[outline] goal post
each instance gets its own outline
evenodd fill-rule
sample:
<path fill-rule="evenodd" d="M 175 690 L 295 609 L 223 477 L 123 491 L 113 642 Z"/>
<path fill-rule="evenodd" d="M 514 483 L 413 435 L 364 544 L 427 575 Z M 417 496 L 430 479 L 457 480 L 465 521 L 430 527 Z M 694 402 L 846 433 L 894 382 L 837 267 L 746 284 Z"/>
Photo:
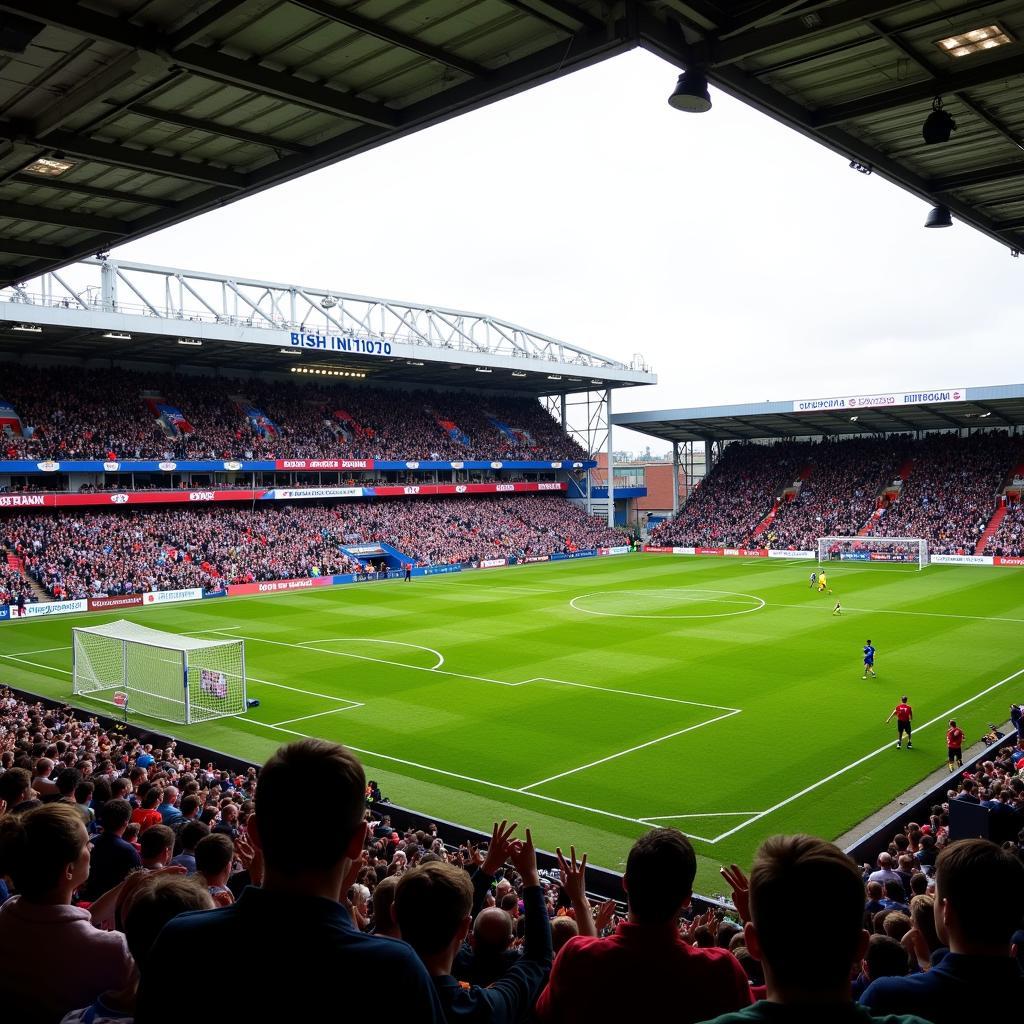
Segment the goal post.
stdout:
<path fill-rule="evenodd" d="M 819 565 L 831 561 L 872 562 L 916 564 L 919 570 L 925 568 L 930 562 L 928 540 L 921 538 L 866 536 L 824 536 L 817 539 L 817 557 Z"/>
<path fill-rule="evenodd" d="M 73 692 L 123 708 L 123 694 L 127 694 L 127 712 L 187 725 L 245 713 L 247 706 L 244 641 L 237 638 L 205 640 L 152 629 L 122 619 L 102 626 L 73 628 Z"/>

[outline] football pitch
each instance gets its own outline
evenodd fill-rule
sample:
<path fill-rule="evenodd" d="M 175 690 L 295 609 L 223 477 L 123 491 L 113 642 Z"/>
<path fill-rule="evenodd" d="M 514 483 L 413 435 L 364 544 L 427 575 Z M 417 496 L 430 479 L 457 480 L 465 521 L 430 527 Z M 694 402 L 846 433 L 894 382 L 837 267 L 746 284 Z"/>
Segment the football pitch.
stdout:
<path fill-rule="evenodd" d="M 216 749 L 261 761 L 279 744 L 300 736 L 321 736 L 351 746 L 393 802 L 478 828 L 506 815 L 530 826 L 543 848 L 573 843 L 599 864 L 621 870 L 631 839 L 653 825 L 674 825 L 692 837 L 700 859 L 698 885 L 703 892 L 722 891 L 716 868 L 726 862 L 748 863 L 760 839 L 779 832 L 806 831 L 834 839 L 945 763 L 945 723 L 954 714 L 972 744 L 1024 694 L 1024 570 L 969 567 L 837 564 L 829 572 L 833 596 L 809 589 L 810 562 L 638 554 L 312 590 L 282 595 L 213 600 L 112 613 L 6 623 L 0 629 L 0 682 L 70 700 L 70 628 L 125 618 L 155 628 L 204 637 L 244 637 L 250 694 L 261 702 L 246 715 L 188 727 L 133 719 Z M 894 750 L 895 725 L 882 723 L 904 693 L 915 709 L 914 748 Z M 869 638 L 877 649 L 877 679 L 862 680 L 861 648 Z M 116 714 L 111 706 L 80 698 L 78 705 Z"/>

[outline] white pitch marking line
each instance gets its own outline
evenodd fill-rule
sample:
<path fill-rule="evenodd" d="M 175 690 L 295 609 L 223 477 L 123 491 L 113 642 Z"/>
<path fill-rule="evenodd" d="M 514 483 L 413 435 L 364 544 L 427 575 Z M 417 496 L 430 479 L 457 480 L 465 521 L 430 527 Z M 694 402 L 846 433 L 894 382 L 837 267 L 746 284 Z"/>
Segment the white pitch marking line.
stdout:
<path fill-rule="evenodd" d="M 30 655 L 68 650 L 70 650 L 71 646 L 66 646 L 62 647 L 58 647 L 19 652 L 15 655 L 0 655 L 0 657 L 9 658 L 13 658 Z"/>
<path fill-rule="evenodd" d="M 732 812 L 710 812 L 655 816 L 645 816 L 641 820 L 646 821 L 674 820 L 684 818 L 702 818 L 732 816 L 748 816 L 762 813 L 753 811 L 734 811 Z"/>
<path fill-rule="evenodd" d="M 762 610 L 767 604 L 762 598 L 737 592 L 712 590 L 697 588 L 653 588 L 649 590 L 633 590 L 623 589 L 594 592 L 576 596 L 569 601 L 569 606 L 578 612 L 595 616 L 634 619 L 669 620 L 686 620 L 736 616 Z M 709 603 L 747 605 L 739 610 L 721 613 L 679 614 L 669 615 L 650 615 L 625 612 L 611 612 L 597 611 L 579 606 L 575 603 L 592 597 L 613 596 L 624 593 L 639 593 L 643 594 L 662 593 L 673 593 L 685 601 L 687 597 L 681 597 L 688 591 L 694 594 L 724 594 L 735 597 L 745 597 L 757 602 L 753 607 L 743 602 L 722 600 L 718 598 L 711 598 Z M 692 601 L 697 602 L 708 599 L 693 597 Z"/>
<path fill-rule="evenodd" d="M 543 785 L 633 753 L 714 723 L 739 713 L 735 710 L 727 713 L 653 739 L 624 750 L 549 777 L 520 788 L 518 792 L 525 792 Z"/>
<path fill-rule="evenodd" d="M 888 742 L 882 746 L 809 786 L 735 827 L 708 841 L 714 844 L 734 834 L 744 828 L 860 765 L 881 753 L 892 748 L 892 743 Z M 950 715 L 974 701 L 1024 674 L 1024 668 L 1022 668 L 971 697 L 938 715 L 922 725 L 916 727 L 915 731 L 919 731 L 939 721 L 948 720 Z"/>
<path fill-rule="evenodd" d="M 351 750 L 371 758 L 377 758 L 449 777 L 454 778 L 514 794 L 540 800 L 639 825 L 645 824 L 638 819 L 534 793 L 523 793 L 512 787 L 441 769 L 363 748 L 348 745 Z M 242 716 L 237 720 L 306 738 L 311 738 L 306 734 Z"/>
<path fill-rule="evenodd" d="M 236 624 L 230 627 L 210 628 L 211 629 L 193 630 L 184 632 L 183 635 L 192 635 L 206 633 L 211 633 L 223 632 L 232 630 L 242 628 L 241 624 Z"/>
<path fill-rule="evenodd" d="M 354 642 L 365 642 L 407 647 L 428 652 L 436 656 L 438 660 L 431 670 L 438 670 L 445 662 L 444 656 L 437 650 L 426 646 L 405 642 L 381 639 L 370 638 L 342 637 L 307 641 L 300 643 L 303 647 L 331 643 Z"/>
<path fill-rule="evenodd" d="M 62 669 L 57 667 L 31 661 L 27 659 L 12 655 L 4 655 L 5 658 L 49 671 L 59 672 L 68 675 L 73 674 L 68 670 Z"/>
<path fill-rule="evenodd" d="M 314 643 L 331 641 L 307 641 L 302 644 L 295 644 L 258 637 L 238 636 L 238 639 L 310 651 L 327 655 L 351 658 L 413 670 L 511 687 L 518 687 L 528 683 L 540 681 L 619 694 L 629 696 L 709 708 L 716 710 L 723 710 L 733 713 L 739 713 L 739 709 L 620 689 L 580 683 L 546 677 L 536 677 L 518 682 L 511 682 L 435 668 L 430 668 L 345 652 L 324 650 L 306 645 Z"/>
<path fill-rule="evenodd" d="M 273 724 L 275 728 L 301 721 L 346 712 L 366 705 L 358 702 L 351 702 L 349 707 L 336 708 L 325 711 L 278 722 Z"/>
<path fill-rule="evenodd" d="M 852 611 L 876 614 L 885 614 L 960 619 L 993 622 L 1024 623 L 1024 619 L 1018 618 L 969 615 L 954 613 L 942 613 L 896 609 L 863 608 L 848 606 L 843 606 L 843 611 Z M 805 609 L 816 606 L 786 604 L 771 602 L 766 607 Z M 825 608 L 824 603 L 816 607 Z"/>
<path fill-rule="evenodd" d="M 652 694 L 607 687 L 602 687 L 591 684 L 586 684 L 547 677 L 534 677 L 521 683 L 508 685 L 519 685 L 539 681 L 545 681 L 568 686 L 592 689 L 655 700 L 682 704 L 736 713 L 742 710 L 729 707 Z"/>

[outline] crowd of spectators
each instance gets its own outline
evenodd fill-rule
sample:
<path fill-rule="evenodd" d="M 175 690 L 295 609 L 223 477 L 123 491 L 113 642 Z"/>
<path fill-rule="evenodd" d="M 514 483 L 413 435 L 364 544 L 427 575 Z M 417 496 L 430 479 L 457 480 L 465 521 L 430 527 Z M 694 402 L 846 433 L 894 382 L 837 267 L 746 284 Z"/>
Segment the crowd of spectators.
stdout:
<path fill-rule="evenodd" d="M 67 460 L 336 458 L 361 459 L 581 459 L 586 453 L 535 400 L 427 391 L 391 391 L 369 385 L 154 374 L 118 369 L 4 367 L 2 397 L 17 410 L 26 437 L 9 432 L 0 437 L 0 455 L 6 459 Z M 161 402 L 180 411 L 189 429 L 161 424 L 146 399 Z M 254 423 L 244 412 L 248 406 L 260 411 L 273 424 L 269 430 Z M 455 423 L 461 438 L 454 437 L 444 423 Z M 512 436 L 495 425 L 495 420 L 512 429 Z"/>
<path fill-rule="evenodd" d="M 0 1010 L 18 1024 L 159 1024 L 180 1021 L 318 1020 L 330 1005 L 362 1020 L 380 1014 L 426 1022 L 509 1024 L 530 1019 L 549 1024 L 670 1017 L 686 1024 L 845 1021 L 869 1024 L 875 1014 L 891 1024 L 960 1024 L 983 1013 L 1002 1020 L 1017 1013 L 1024 993 L 1024 867 L 1020 843 L 949 839 L 948 802 L 935 807 L 926 823 L 907 822 L 874 864 L 857 865 L 832 844 L 808 836 L 774 837 L 761 845 L 749 874 L 734 865 L 722 869 L 736 913 L 691 908 L 697 856 L 685 835 L 671 828 L 654 828 L 635 841 L 627 859 L 621 902 L 588 897 L 586 855 L 557 852 L 557 870 L 541 871 L 530 830 L 496 822 L 487 845 L 447 843 L 433 822 L 399 831 L 381 810 L 379 790 L 350 751 L 322 740 L 302 740 L 279 749 L 261 769 L 225 768 L 182 754 L 173 740 L 151 744 L 66 708 L 52 709 L 0 692 Z M 972 782 L 1009 791 L 1019 807 L 1024 786 L 1009 754 L 1000 755 L 949 793 L 949 800 L 970 798 Z M 199 972 L 187 994 L 167 985 L 189 963 Z M 242 975 L 227 990 L 217 964 Z"/>
<path fill-rule="evenodd" d="M 904 457 L 906 443 L 900 438 L 854 438 L 847 440 L 831 441 L 815 446 L 809 464 L 810 472 L 802 482 L 795 499 L 781 504 L 768 530 L 771 546 L 814 551 L 817 538 L 830 535 L 848 536 L 857 534 L 876 507 L 877 498 L 884 485 L 892 482 Z"/>
<path fill-rule="evenodd" d="M 979 539 L 996 509 L 997 494 L 1009 471 L 1020 462 L 1024 451 L 1024 438 L 1002 432 L 979 432 L 965 438 L 952 434 L 932 434 L 914 444 L 911 453 L 913 466 L 897 497 L 870 526 L 870 536 L 921 537 L 929 540 L 932 553 L 941 554 L 973 553 Z"/>
<path fill-rule="evenodd" d="M 1024 437 L 994 430 L 963 437 L 954 433 L 929 434 L 918 441 L 905 435 L 869 439 L 827 440 L 816 444 L 789 441 L 772 444 L 734 443 L 727 445 L 722 456 L 675 517 L 658 525 L 651 535 L 651 544 L 714 547 L 781 547 L 813 551 L 818 536 L 858 534 L 863 527 L 872 537 L 920 537 L 928 540 L 933 554 L 971 553 L 995 511 L 998 492 L 1010 470 L 1024 459 Z M 990 546 L 1022 547 L 1021 512 L 1014 508 Z M 910 461 L 910 472 L 893 501 L 878 512 L 876 508 L 888 484 L 895 483 L 900 466 Z M 782 500 L 776 514 L 763 531 L 755 532 L 771 510 L 774 502 L 791 483 L 797 492 L 794 500 Z"/>
<path fill-rule="evenodd" d="M 11 512 L 0 517 L 0 546 L 24 561 L 25 571 L 56 599 L 143 593 L 155 590 L 195 588 L 217 589 L 226 583 L 241 583 L 362 572 L 363 564 L 342 550 L 349 543 L 385 542 L 419 565 L 450 564 L 497 558 L 525 558 L 622 543 L 623 536 L 566 499 L 554 494 L 505 497 L 430 499 L 416 498 L 332 504 L 213 506 L 44 513 Z M 26 585 L 26 581 L 0 562 L 0 587 Z"/>
<path fill-rule="evenodd" d="M 776 497 L 785 487 L 794 483 L 809 460 L 813 445 L 796 442 L 781 442 L 773 445 L 738 443 L 728 445 L 714 468 L 692 493 L 677 516 L 658 525 L 651 535 L 651 544 L 714 547 L 745 547 L 745 542 L 770 511 Z"/>
<path fill-rule="evenodd" d="M 1008 557 L 1024 557 L 1024 501 L 1019 497 L 1008 505 L 1006 512 L 999 526 L 987 542 L 984 554 Z"/>

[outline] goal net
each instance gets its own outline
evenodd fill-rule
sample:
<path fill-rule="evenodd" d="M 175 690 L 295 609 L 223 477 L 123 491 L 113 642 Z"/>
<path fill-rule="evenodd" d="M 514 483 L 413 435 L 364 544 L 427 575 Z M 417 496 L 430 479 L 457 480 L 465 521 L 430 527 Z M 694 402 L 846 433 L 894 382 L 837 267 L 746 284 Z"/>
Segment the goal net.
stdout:
<path fill-rule="evenodd" d="M 73 692 L 153 718 L 188 724 L 244 713 L 247 709 L 244 643 L 241 639 L 204 640 L 153 629 L 123 620 L 100 626 L 73 629 Z"/>
<path fill-rule="evenodd" d="M 832 561 L 900 563 L 916 565 L 921 570 L 929 564 L 929 550 L 927 540 L 920 538 L 853 536 L 835 536 L 817 538 L 817 556 L 819 564 Z"/>

